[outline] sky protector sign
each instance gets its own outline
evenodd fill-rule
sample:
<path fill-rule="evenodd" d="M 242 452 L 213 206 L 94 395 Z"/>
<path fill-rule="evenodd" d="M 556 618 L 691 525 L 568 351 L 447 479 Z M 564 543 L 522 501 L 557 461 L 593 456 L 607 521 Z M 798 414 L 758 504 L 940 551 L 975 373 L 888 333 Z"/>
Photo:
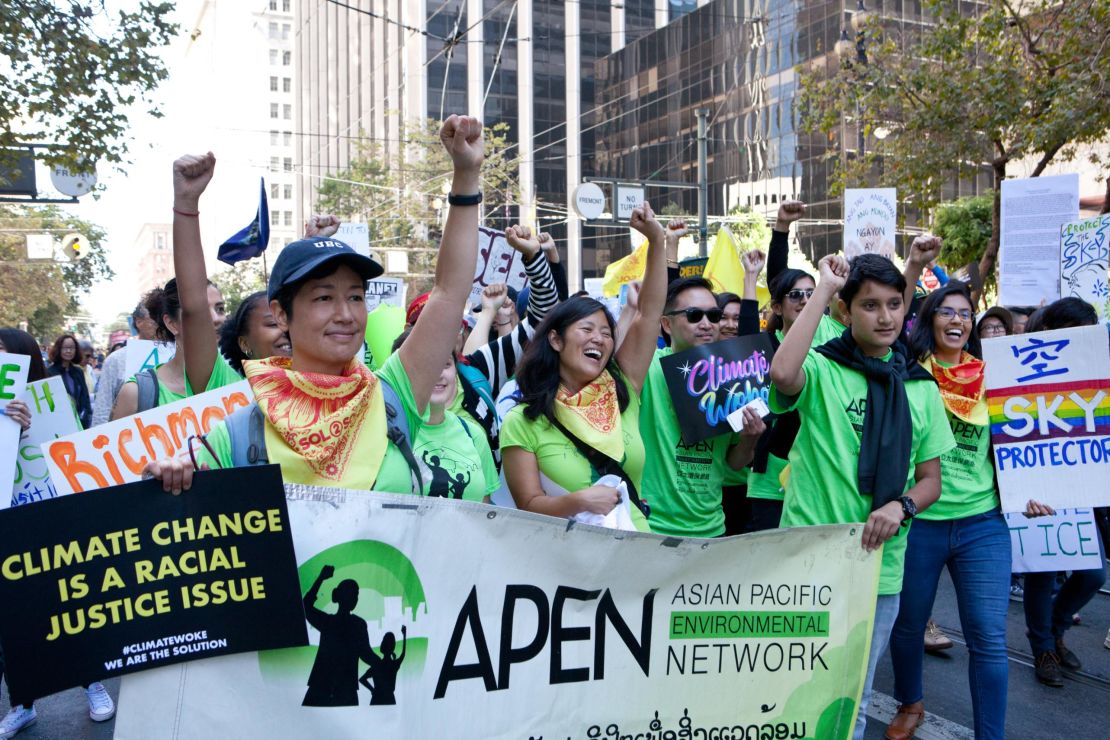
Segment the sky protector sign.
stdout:
<path fill-rule="evenodd" d="M 1021 512 L 1030 498 L 1058 509 L 1110 505 L 1110 489 L 1096 482 L 1105 481 L 1110 465 L 1110 363 L 1106 326 L 1097 325 L 987 339 L 983 343 L 991 433 L 1003 512 Z"/>
<path fill-rule="evenodd" d="M 783 530 L 737 538 L 701 540 L 612 531 L 475 503 L 288 485 L 286 490 L 310 639 L 306 647 L 229 656 L 127 676 L 121 687 L 116 739 L 208 738 L 227 734 L 229 717 L 259 737 L 515 737 L 615 737 L 649 732 L 741 738 L 780 737 L 836 739 L 850 737 L 866 666 L 880 556 L 860 548 L 860 524 Z"/>

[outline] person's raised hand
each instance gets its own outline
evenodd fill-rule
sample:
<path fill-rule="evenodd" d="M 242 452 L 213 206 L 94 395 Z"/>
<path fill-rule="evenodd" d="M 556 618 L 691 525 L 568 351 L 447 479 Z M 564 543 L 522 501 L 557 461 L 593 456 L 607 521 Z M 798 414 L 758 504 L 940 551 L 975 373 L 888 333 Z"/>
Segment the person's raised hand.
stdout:
<path fill-rule="evenodd" d="M 938 257 L 942 248 L 942 238 L 929 234 L 925 234 L 915 238 L 912 243 L 908 257 L 908 261 L 922 268 L 922 269 Z"/>
<path fill-rule="evenodd" d="M 596 485 L 580 490 L 574 494 L 583 506 L 585 511 L 601 515 L 607 515 L 615 508 L 620 501 L 620 494 L 619 490 L 610 486 Z"/>
<path fill-rule="evenodd" d="M 177 495 L 191 487 L 194 471 L 191 462 L 177 457 L 155 460 L 147 463 L 142 472 L 142 479 L 148 479 L 153 478 L 162 482 L 164 491 Z"/>
<path fill-rule="evenodd" d="M 688 227 L 684 219 L 671 219 L 666 226 L 666 236 L 668 244 L 673 244 L 677 245 L 680 239 L 688 233 Z"/>
<path fill-rule="evenodd" d="M 491 316 L 502 306 L 507 295 L 508 287 L 505 283 L 496 283 L 485 286 L 481 294 L 481 308 L 483 313 L 488 311 Z"/>
<path fill-rule="evenodd" d="M 870 551 L 874 551 L 893 536 L 900 528 L 903 520 L 904 514 L 900 501 L 892 501 L 879 508 L 871 513 L 864 527 L 861 543 L 864 549 Z"/>
<path fill-rule="evenodd" d="M 760 249 L 752 249 L 744 254 L 742 258 L 742 264 L 746 275 L 758 275 L 762 270 L 766 262 L 766 256 Z"/>
<path fill-rule="evenodd" d="M 328 579 L 333 577 L 335 573 L 335 567 L 329 564 L 322 566 L 320 574 L 322 579 Z"/>
<path fill-rule="evenodd" d="M 1027 502 L 1025 511 L 1023 513 L 1026 518 L 1033 518 L 1055 515 L 1055 510 L 1049 506 L 1032 499 Z"/>
<path fill-rule="evenodd" d="M 538 235 L 534 234 L 528 226 L 514 225 L 505 230 L 505 234 L 506 240 L 513 249 L 521 254 L 530 262 L 540 251 L 542 247 L 541 242 Z"/>
<path fill-rule="evenodd" d="M 476 117 L 452 115 L 443 122 L 440 131 L 440 140 L 451 158 L 456 170 L 469 171 L 478 171 L 484 159 L 484 149 L 482 135 L 482 124 Z M 459 193 L 456 195 L 468 195 L 471 193 Z"/>
<path fill-rule="evenodd" d="M 649 203 L 645 201 L 633 209 L 629 223 L 630 227 L 640 232 L 651 241 L 654 240 L 662 243 L 665 238 L 664 229 L 657 219 Z"/>
<path fill-rule="evenodd" d="M 541 232 L 538 237 L 541 248 L 547 258 L 549 263 L 556 264 L 560 262 L 560 255 L 554 239 L 548 232 Z"/>
<path fill-rule="evenodd" d="M 780 203 L 776 218 L 776 230 L 783 231 L 788 231 L 790 224 L 804 216 L 806 209 L 806 204 L 798 200 L 785 200 Z"/>
<path fill-rule="evenodd" d="M 850 268 L 848 261 L 840 254 L 830 254 L 821 259 L 818 266 L 819 270 L 819 284 L 831 286 L 835 291 L 839 291 L 844 285 L 848 276 Z"/>
<path fill-rule="evenodd" d="M 213 177 L 216 160 L 212 152 L 201 155 L 184 155 L 173 162 L 173 175 L 174 207 L 183 210 L 195 211 L 200 197 Z"/>
<path fill-rule="evenodd" d="M 305 223 L 304 238 L 319 237 L 329 237 L 336 234 L 340 226 L 341 222 L 337 216 L 330 214 L 312 214 Z"/>

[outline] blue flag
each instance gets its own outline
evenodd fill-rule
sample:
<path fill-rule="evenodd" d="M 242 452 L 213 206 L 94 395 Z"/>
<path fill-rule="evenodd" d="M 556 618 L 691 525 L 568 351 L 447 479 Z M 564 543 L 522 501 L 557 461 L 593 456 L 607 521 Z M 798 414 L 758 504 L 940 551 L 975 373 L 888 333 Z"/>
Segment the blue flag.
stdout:
<path fill-rule="evenodd" d="M 218 252 L 218 259 L 228 264 L 232 264 L 259 256 L 267 248 L 269 237 L 269 213 L 264 178 L 261 178 L 260 199 L 256 216 L 250 224 L 238 232 L 220 246 Z"/>

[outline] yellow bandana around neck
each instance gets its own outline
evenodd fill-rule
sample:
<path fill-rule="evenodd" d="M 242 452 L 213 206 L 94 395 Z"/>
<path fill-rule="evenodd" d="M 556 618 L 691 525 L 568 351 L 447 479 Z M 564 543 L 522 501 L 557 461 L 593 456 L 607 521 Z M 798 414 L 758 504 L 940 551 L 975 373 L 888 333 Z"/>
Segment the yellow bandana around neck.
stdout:
<path fill-rule="evenodd" d="M 968 423 L 978 426 L 987 426 L 990 420 L 985 392 L 984 363 L 964 350 L 959 362 L 951 366 L 945 366 L 936 361 L 930 356 L 921 363 L 935 378 L 946 409 L 956 417 Z"/>
<path fill-rule="evenodd" d="M 554 412 L 558 421 L 579 438 L 618 462 L 622 462 L 625 454 L 620 411 L 616 388 L 616 381 L 608 371 L 604 371 L 597 379 L 572 395 L 561 385 L 556 397 Z"/>
<path fill-rule="evenodd" d="M 266 419 L 265 437 L 269 461 L 280 464 L 285 482 L 368 489 L 374 485 L 387 448 L 387 428 L 384 402 L 377 377 L 367 368 L 353 359 L 339 376 L 293 371 L 290 357 L 272 357 L 264 360 L 244 362 L 244 371 L 259 407 Z"/>

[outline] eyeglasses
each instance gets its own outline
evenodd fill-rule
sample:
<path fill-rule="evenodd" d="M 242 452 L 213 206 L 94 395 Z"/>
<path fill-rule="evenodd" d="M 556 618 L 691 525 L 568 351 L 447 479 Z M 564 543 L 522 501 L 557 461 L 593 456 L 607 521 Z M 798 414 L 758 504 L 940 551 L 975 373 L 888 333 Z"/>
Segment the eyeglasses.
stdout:
<path fill-rule="evenodd" d="M 795 303 L 800 302 L 804 298 L 809 299 L 814 293 L 814 289 L 797 289 L 789 291 L 786 295 L 786 298 Z"/>
<path fill-rule="evenodd" d="M 951 321 L 950 320 L 957 316 L 964 322 L 970 322 L 972 318 L 972 312 L 968 309 L 964 309 L 956 310 L 950 307 L 939 307 L 936 311 L 936 315 L 945 320 Z"/>
<path fill-rule="evenodd" d="M 668 312 L 664 315 L 671 316 L 679 314 L 683 314 L 688 322 L 692 324 L 700 323 L 703 317 L 708 319 L 710 323 L 714 324 L 719 323 L 724 312 L 720 309 L 716 308 L 706 310 L 692 307 Z"/>

